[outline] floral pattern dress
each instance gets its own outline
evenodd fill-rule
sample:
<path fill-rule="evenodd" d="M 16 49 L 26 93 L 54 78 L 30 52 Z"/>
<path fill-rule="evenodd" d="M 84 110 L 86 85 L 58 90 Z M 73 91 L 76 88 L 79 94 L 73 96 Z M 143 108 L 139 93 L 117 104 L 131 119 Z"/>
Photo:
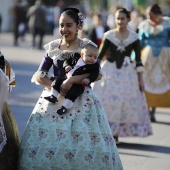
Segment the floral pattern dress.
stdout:
<path fill-rule="evenodd" d="M 21 141 L 19 161 L 19 169 L 22 170 L 93 170 L 122 170 L 123 168 L 109 125 L 102 106 L 90 87 L 86 87 L 84 93 L 75 101 L 74 105 L 65 115 L 61 116 L 57 115 L 55 111 L 61 106 L 64 99 L 61 95 L 58 96 L 59 102 L 52 104 L 45 100 L 44 101 L 44 96 L 48 96 L 51 91 L 45 88 L 42 93 L 30 117 Z M 43 60 L 43 64 L 35 74 L 32 79 L 38 74 L 42 76 L 47 75 L 49 76 L 48 72 L 52 64 L 56 68 L 56 58 L 61 57 L 64 52 L 59 49 L 60 41 L 62 40 L 57 40 L 51 42 L 45 46 L 48 56 Z M 81 40 L 79 48 L 72 52 L 67 54 L 67 57 L 73 57 L 75 52 L 80 54 L 82 47 L 91 42 L 87 39 Z M 46 68 L 45 70 L 44 63 L 46 63 Z M 50 60 L 51 64 L 48 64 Z M 58 71 L 57 74 L 61 74 Z M 54 76 L 56 76 L 55 72 Z"/>
<path fill-rule="evenodd" d="M 98 98 L 101 102 L 105 110 L 113 135 L 119 137 L 134 137 L 132 136 L 143 137 L 148 136 L 152 134 L 152 129 L 148 109 L 146 101 L 145 94 L 139 90 L 139 85 L 138 81 L 137 72 L 142 72 L 143 68 L 140 58 L 140 47 L 139 43 L 138 36 L 135 32 L 129 30 L 129 35 L 126 40 L 121 41 L 117 38 L 114 30 L 106 32 L 100 48 L 99 57 L 101 60 L 104 56 L 105 52 L 110 46 L 110 56 L 105 60 L 101 64 L 102 71 L 105 75 L 105 79 L 100 82 L 95 82 L 93 85 L 93 89 L 96 94 Z M 136 52 L 136 58 L 133 62 L 130 56 L 133 50 Z"/>

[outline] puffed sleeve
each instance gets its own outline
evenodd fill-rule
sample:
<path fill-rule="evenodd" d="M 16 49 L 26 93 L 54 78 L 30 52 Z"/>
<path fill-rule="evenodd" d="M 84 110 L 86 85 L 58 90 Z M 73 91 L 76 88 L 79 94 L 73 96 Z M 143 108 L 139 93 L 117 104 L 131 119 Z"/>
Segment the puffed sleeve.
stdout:
<path fill-rule="evenodd" d="M 48 52 L 47 54 L 46 52 L 42 60 L 38 70 L 41 71 L 43 71 L 48 72 L 51 67 L 53 63 L 53 60 L 48 56 Z"/>
<path fill-rule="evenodd" d="M 167 28 L 168 26 L 167 30 L 168 28 L 168 38 L 170 43 L 170 17 L 168 17 Z"/>
<path fill-rule="evenodd" d="M 53 60 L 49 57 L 47 53 L 46 52 L 42 60 L 37 72 L 36 71 L 31 80 L 31 82 L 39 85 L 39 84 L 36 79 L 38 78 L 36 77 L 44 77 L 46 76 L 50 78 L 51 77 L 48 72 L 49 72 L 49 70 L 51 67 L 53 63 Z"/>
<path fill-rule="evenodd" d="M 135 56 L 136 64 L 136 68 L 137 72 L 143 72 L 144 69 L 143 66 L 141 59 L 141 55 L 140 42 L 138 38 L 134 43 L 134 48 Z"/>
<path fill-rule="evenodd" d="M 145 44 L 146 38 L 147 40 L 149 36 L 147 32 L 143 30 L 146 30 L 144 28 L 146 24 L 147 26 L 147 22 L 149 21 L 146 20 L 142 22 L 141 22 L 138 27 L 138 30 L 140 31 L 138 31 L 140 43 L 140 46 L 141 50 L 146 46 Z"/>
<path fill-rule="evenodd" d="M 101 60 L 102 60 L 106 52 L 109 47 L 109 41 L 106 37 L 105 35 L 102 40 L 101 44 L 99 48 L 99 54 L 98 58 Z"/>

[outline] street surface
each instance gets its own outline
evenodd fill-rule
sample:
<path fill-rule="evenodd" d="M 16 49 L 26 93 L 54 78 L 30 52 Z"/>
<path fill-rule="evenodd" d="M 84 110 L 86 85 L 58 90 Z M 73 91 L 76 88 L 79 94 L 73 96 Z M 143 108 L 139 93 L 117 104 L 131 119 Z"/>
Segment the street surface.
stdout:
<path fill-rule="evenodd" d="M 31 38 L 29 34 L 26 35 L 24 43 L 20 41 L 18 47 L 13 47 L 13 39 L 12 34 L 8 33 L 0 34 L 0 49 L 6 58 L 9 62 L 15 72 L 17 85 L 12 91 L 8 98 L 8 102 L 15 117 L 18 124 L 19 131 L 21 138 L 23 133 L 27 122 L 35 104 L 42 91 L 43 87 L 31 83 L 31 78 L 35 71 L 37 70 L 42 58 L 44 54 L 44 50 L 36 50 L 31 48 Z M 148 137 L 144 138 L 120 138 L 117 145 L 124 168 L 124 170 L 170 170 L 170 108 L 166 109 L 158 108 L 156 112 L 156 116 L 157 122 L 152 124 L 154 133 L 153 136 Z M 44 44 L 51 40 L 55 39 L 55 37 L 47 35 L 44 40 Z"/>

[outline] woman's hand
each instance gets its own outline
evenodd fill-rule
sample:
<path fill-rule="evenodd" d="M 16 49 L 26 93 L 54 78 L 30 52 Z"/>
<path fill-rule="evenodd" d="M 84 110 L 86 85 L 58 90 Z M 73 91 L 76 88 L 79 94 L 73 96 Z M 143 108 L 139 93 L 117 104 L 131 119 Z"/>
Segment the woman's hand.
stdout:
<path fill-rule="evenodd" d="M 142 93 L 145 89 L 144 87 L 143 76 L 142 72 L 139 72 L 138 75 L 139 88 Z"/>
<path fill-rule="evenodd" d="M 47 76 L 41 77 L 37 76 L 36 79 L 38 83 L 44 86 L 49 89 L 51 89 L 51 86 L 52 82 Z"/>
<path fill-rule="evenodd" d="M 70 89 L 73 84 L 82 84 L 82 81 L 83 79 L 88 77 L 89 75 L 89 73 L 87 74 L 80 75 L 72 76 L 66 79 L 63 83 L 60 88 L 60 93 L 63 95 L 65 95 L 69 89 Z"/>
<path fill-rule="evenodd" d="M 70 66 L 66 66 L 65 69 L 66 72 L 68 72 L 73 68 Z"/>
<path fill-rule="evenodd" d="M 64 81 L 63 82 L 60 88 L 60 94 L 64 96 L 65 96 L 68 91 L 72 86 L 74 84 L 69 80 L 71 79 L 67 79 Z"/>
<path fill-rule="evenodd" d="M 87 78 L 86 78 L 82 80 L 82 84 L 84 84 L 88 85 L 90 82 L 91 81 Z"/>
<path fill-rule="evenodd" d="M 101 80 L 102 76 L 101 72 L 100 74 L 99 72 L 98 79 L 97 77 L 96 81 Z"/>

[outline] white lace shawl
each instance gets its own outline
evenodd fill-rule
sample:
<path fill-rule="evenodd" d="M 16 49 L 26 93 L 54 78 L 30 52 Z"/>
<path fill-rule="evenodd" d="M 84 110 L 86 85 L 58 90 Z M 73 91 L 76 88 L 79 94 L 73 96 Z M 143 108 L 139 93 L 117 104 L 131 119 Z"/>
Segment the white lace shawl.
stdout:
<path fill-rule="evenodd" d="M 61 39 L 59 39 L 52 41 L 45 45 L 44 46 L 45 49 L 49 57 L 54 60 L 55 63 L 55 60 L 65 60 L 66 58 L 73 57 L 75 53 L 80 53 L 81 49 L 88 44 L 91 44 L 97 47 L 97 45 L 90 40 L 86 38 L 82 38 L 84 39 L 80 40 L 80 43 L 78 48 L 72 51 L 66 51 L 60 50 L 59 45 L 60 47 Z M 42 78 L 42 77 L 46 76 L 50 78 L 52 75 L 51 76 L 48 72 L 40 71 L 38 70 L 33 76 L 31 80 L 31 82 L 33 82 L 37 84 L 38 85 L 40 84 L 36 81 L 36 77 L 38 76 Z"/>
<path fill-rule="evenodd" d="M 61 39 L 58 39 L 50 42 L 44 46 L 44 47 L 50 58 L 52 58 L 54 60 L 65 60 L 67 58 L 74 56 L 75 53 L 80 53 L 81 49 L 88 44 L 91 44 L 97 47 L 97 45 L 90 40 L 86 38 L 85 38 L 81 40 L 80 39 L 80 43 L 78 48 L 72 51 L 67 50 L 63 50 L 65 51 L 59 49 L 60 43 L 61 43 Z"/>
<path fill-rule="evenodd" d="M 117 49 L 121 49 L 122 47 L 121 45 L 123 41 L 124 47 L 124 48 L 126 47 L 137 40 L 138 38 L 139 40 L 139 35 L 133 31 L 129 30 L 129 36 L 124 40 L 119 40 L 116 36 L 115 30 L 111 30 L 105 33 L 104 34 L 105 37 L 114 44 L 119 48 Z"/>
<path fill-rule="evenodd" d="M 111 30 L 107 32 L 104 35 L 107 39 L 117 46 L 117 50 L 120 50 L 121 52 L 125 51 L 125 47 L 126 47 L 134 42 L 138 39 L 139 39 L 139 35 L 133 31 L 131 30 L 129 30 L 129 36 L 124 40 L 119 40 L 116 36 L 115 30 Z M 143 66 L 140 66 L 136 68 L 136 71 L 139 72 L 143 72 L 144 70 Z M 130 63 L 130 61 L 129 57 L 125 57 L 124 62 L 125 63 L 128 59 Z"/>
<path fill-rule="evenodd" d="M 162 31 L 162 30 L 166 28 L 170 28 L 170 17 L 162 17 L 163 19 L 163 21 L 158 25 L 154 27 L 155 26 L 153 26 L 149 23 L 149 19 L 147 19 L 141 22 L 138 27 L 139 29 L 140 30 L 149 34 L 153 34 L 153 33 L 157 34 Z"/>

